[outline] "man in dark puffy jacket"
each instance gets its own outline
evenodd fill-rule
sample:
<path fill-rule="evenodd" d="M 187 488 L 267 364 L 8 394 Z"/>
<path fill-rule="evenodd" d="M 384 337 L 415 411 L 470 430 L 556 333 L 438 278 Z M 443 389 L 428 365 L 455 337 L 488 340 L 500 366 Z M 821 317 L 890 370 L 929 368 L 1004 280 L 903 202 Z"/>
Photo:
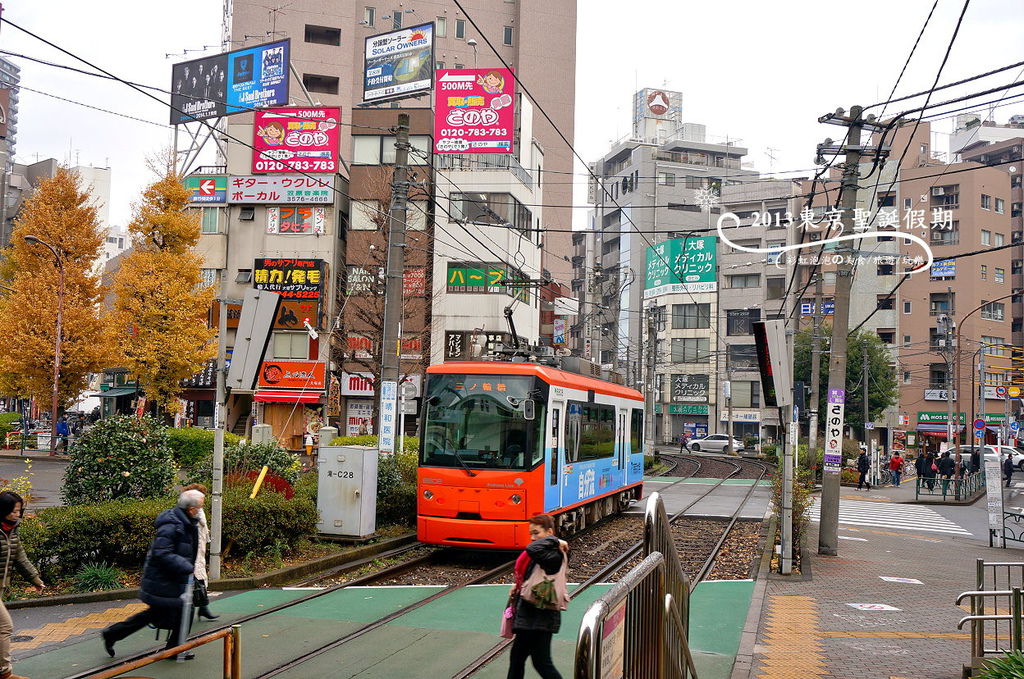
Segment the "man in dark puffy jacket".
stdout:
<path fill-rule="evenodd" d="M 166 648 L 178 645 L 183 603 L 182 596 L 186 591 L 188 580 L 193 573 L 198 547 L 198 515 L 204 503 L 204 494 L 197 490 L 188 490 L 180 494 L 176 507 L 162 512 L 156 519 L 156 535 L 148 552 L 141 582 L 140 598 L 149 608 L 107 628 L 101 632 L 106 652 L 113 657 L 115 643 L 151 623 L 158 628 L 170 630 Z M 194 657 L 192 653 L 185 653 L 186 660 Z"/>
<path fill-rule="evenodd" d="M 871 490 L 871 485 L 867 478 L 867 475 L 870 469 L 870 460 L 865 449 L 862 448 L 856 463 L 858 473 L 859 473 L 857 490 L 861 490 L 866 483 L 868 492 Z"/>

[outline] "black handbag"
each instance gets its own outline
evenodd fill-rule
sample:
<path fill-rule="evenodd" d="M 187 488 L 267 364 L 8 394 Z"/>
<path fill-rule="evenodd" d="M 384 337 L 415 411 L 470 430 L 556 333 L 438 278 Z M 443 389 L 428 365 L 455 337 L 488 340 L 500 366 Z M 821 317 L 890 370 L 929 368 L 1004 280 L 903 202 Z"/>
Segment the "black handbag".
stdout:
<path fill-rule="evenodd" d="M 206 584 L 203 580 L 195 580 L 193 592 L 193 605 L 196 607 L 206 607 L 210 604 Z"/>

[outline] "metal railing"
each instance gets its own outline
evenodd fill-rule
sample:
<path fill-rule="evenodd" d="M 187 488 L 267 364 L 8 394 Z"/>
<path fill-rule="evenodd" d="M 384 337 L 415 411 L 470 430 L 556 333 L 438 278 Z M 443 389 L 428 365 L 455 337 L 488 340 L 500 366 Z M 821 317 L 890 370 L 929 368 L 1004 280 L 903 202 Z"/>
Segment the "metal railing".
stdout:
<path fill-rule="evenodd" d="M 591 605 L 584 614 L 577 641 L 574 670 L 574 679 L 595 679 L 608 676 L 629 677 L 658 677 L 662 679 L 698 679 L 688 644 L 689 582 L 681 568 L 662 499 L 655 492 L 649 499 L 645 514 L 644 559 Z"/>
<path fill-rule="evenodd" d="M 435 168 L 441 170 L 466 171 L 483 170 L 481 171 L 506 170 L 510 172 L 525 186 L 532 189 L 533 183 L 531 174 L 518 161 L 515 157 L 509 154 L 435 154 Z"/>
<path fill-rule="evenodd" d="M 181 653 L 223 638 L 223 679 L 242 679 L 241 664 L 241 648 L 240 625 L 233 625 L 226 628 L 212 632 L 175 647 L 109 668 L 95 674 L 87 675 L 92 679 L 112 679 L 116 677 L 121 677 L 124 673 L 141 668 L 165 659 L 170 659 Z"/>
<path fill-rule="evenodd" d="M 1008 652 L 1021 650 L 1024 633 L 1022 621 L 1022 610 L 1024 606 L 1024 562 L 987 562 L 979 558 L 976 563 L 976 590 L 960 593 L 956 600 L 958 607 L 966 599 L 970 599 L 970 615 L 963 617 L 956 627 L 961 630 L 968 622 L 971 626 L 971 667 L 981 667 L 986 656 L 1001 655 Z"/>
<path fill-rule="evenodd" d="M 969 500 L 985 491 L 985 473 L 983 469 L 976 472 L 967 474 L 959 478 L 927 477 L 918 476 L 916 480 L 915 500 L 925 499 L 936 501 L 951 501 L 956 502 Z"/>

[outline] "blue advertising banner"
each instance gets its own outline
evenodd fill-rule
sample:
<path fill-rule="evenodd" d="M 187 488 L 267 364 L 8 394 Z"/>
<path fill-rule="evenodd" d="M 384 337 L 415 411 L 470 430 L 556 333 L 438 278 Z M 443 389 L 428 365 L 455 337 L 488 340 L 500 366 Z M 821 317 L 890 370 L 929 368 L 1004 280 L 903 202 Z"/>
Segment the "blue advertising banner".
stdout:
<path fill-rule="evenodd" d="M 427 23 L 365 38 L 363 99 L 366 103 L 393 100 L 429 92 L 433 86 L 433 69 L 434 23 Z"/>
<path fill-rule="evenodd" d="M 250 111 L 257 108 L 288 104 L 290 41 L 286 39 L 177 64 L 172 67 L 171 124 L 179 124 Z"/>

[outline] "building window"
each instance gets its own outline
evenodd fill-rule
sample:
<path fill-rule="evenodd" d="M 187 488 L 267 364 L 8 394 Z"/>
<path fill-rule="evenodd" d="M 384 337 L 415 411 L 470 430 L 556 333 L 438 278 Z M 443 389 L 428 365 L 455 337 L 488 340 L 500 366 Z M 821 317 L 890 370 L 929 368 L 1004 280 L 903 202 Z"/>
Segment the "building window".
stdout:
<path fill-rule="evenodd" d="M 951 222 L 950 228 L 946 229 L 932 228 L 930 235 L 931 243 L 937 245 L 952 245 L 959 244 L 959 222 L 955 220 Z"/>
<path fill-rule="evenodd" d="M 993 233 L 993 245 L 997 247 L 1005 245 L 1005 239 L 1004 234 L 996 232 L 997 233 Z"/>
<path fill-rule="evenodd" d="M 767 299 L 772 300 L 782 299 L 785 295 L 786 285 L 786 277 L 769 277 L 766 279 L 767 287 Z"/>
<path fill-rule="evenodd" d="M 671 361 L 674 363 L 708 363 L 710 352 L 710 342 L 709 338 L 675 338 L 671 340 Z"/>
<path fill-rule="evenodd" d="M 658 181 L 659 185 L 666 186 L 676 186 L 676 176 L 674 173 L 662 172 L 658 176 Z"/>
<path fill-rule="evenodd" d="M 334 46 L 340 46 L 341 42 L 341 30 L 337 28 L 309 25 L 305 25 L 305 42 L 310 43 Z"/>
<path fill-rule="evenodd" d="M 1004 199 L 996 198 L 995 201 L 995 212 L 1001 214 L 1005 213 L 1005 203 Z"/>
<path fill-rule="evenodd" d="M 760 383 L 757 381 L 748 381 L 730 380 L 732 406 L 740 408 L 756 408 L 760 407 Z"/>
<path fill-rule="evenodd" d="M 904 301 L 903 304 L 903 313 L 906 314 L 911 314 L 912 312 L 912 302 L 910 301 Z"/>
<path fill-rule="evenodd" d="M 201 233 L 206 234 L 214 234 L 218 233 L 218 224 L 219 208 L 209 207 L 204 207 L 202 211 Z"/>
<path fill-rule="evenodd" d="M 378 230 L 378 225 L 382 222 L 383 216 L 380 212 L 380 205 L 378 200 L 352 200 L 350 211 L 350 230 L 362 230 L 373 231 Z"/>
<path fill-rule="evenodd" d="M 895 298 L 891 295 L 877 295 L 876 307 L 880 310 L 893 310 L 895 307 Z"/>
<path fill-rule="evenodd" d="M 947 365 L 944 363 L 935 363 L 929 365 L 929 389 L 946 389 L 948 385 Z"/>
<path fill-rule="evenodd" d="M 379 165 L 381 161 L 380 141 L 380 137 L 375 135 L 353 135 L 353 164 Z"/>
<path fill-rule="evenodd" d="M 951 311 L 951 305 L 949 297 L 949 293 L 930 293 L 929 298 L 929 309 L 930 315 L 936 315 L 948 313 Z"/>
<path fill-rule="evenodd" d="M 371 27 L 375 25 L 375 13 L 376 11 L 374 7 L 364 7 L 364 24 Z"/>
<path fill-rule="evenodd" d="M 401 9 L 395 9 L 392 13 L 393 25 L 393 29 L 401 29 L 402 27 L 403 13 Z"/>
<path fill-rule="evenodd" d="M 1005 343 L 1005 337 L 987 336 L 981 336 L 981 342 L 987 346 L 986 354 L 993 356 L 1006 356 Z"/>
<path fill-rule="evenodd" d="M 685 186 L 688 189 L 699 189 L 705 187 L 706 179 L 702 177 L 692 176 L 687 176 Z"/>
<path fill-rule="evenodd" d="M 756 347 L 755 345 L 730 344 L 728 348 L 727 360 L 729 369 L 741 371 L 744 370 L 758 370 Z"/>
<path fill-rule="evenodd" d="M 463 19 L 456 19 L 455 24 L 455 39 L 465 39 L 466 30 L 466 21 Z"/>
<path fill-rule="evenodd" d="M 437 37 L 446 37 L 447 33 L 447 17 L 436 17 L 435 22 L 435 31 Z"/>
<path fill-rule="evenodd" d="M 910 347 L 912 343 L 911 336 L 909 335 L 904 335 L 903 338 L 903 347 L 906 348 Z"/>
<path fill-rule="evenodd" d="M 1005 268 L 996 267 L 994 270 L 994 281 L 997 283 L 1003 283 L 1005 280 Z"/>
<path fill-rule="evenodd" d="M 911 372 L 907 370 L 903 370 L 903 384 L 910 384 L 911 382 Z"/>
<path fill-rule="evenodd" d="M 891 345 L 895 343 L 895 331 L 890 329 L 880 329 L 876 331 L 878 336 L 885 344 Z"/>
<path fill-rule="evenodd" d="M 677 304 L 672 306 L 672 329 L 706 329 L 710 327 L 710 304 Z"/>
<path fill-rule="evenodd" d="M 997 302 L 992 302 L 984 305 L 981 311 L 981 317 L 984 320 L 999 321 L 1005 321 L 1005 307 L 1003 303 Z"/>
<path fill-rule="evenodd" d="M 727 335 L 734 336 L 740 336 L 751 335 L 753 330 L 753 322 L 760 320 L 760 309 L 740 309 L 736 310 L 727 310 Z"/>
<path fill-rule="evenodd" d="M 895 272 L 895 265 L 890 263 L 879 263 L 876 268 L 876 275 L 880 276 L 884 276 L 893 275 Z"/>
<path fill-rule="evenodd" d="M 219 276 L 219 270 L 211 268 L 202 268 L 200 271 L 200 287 L 208 287 L 217 283 Z"/>
<path fill-rule="evenodd" d="M 509 46 L 513 45 L 513 27 L 509 26 L 505 26 L 503 32 L 503 44 Z"/>
<path fill-rule="evenodd" d="M 745 275 L 734 275 L 728 276 L 729 288 L 755 288 L 760 286 L 760 278 L 759 274 L 747 274 Z"/>
<path fill-rule="evenodd" d="M 980 267 L 980 280 L 987 280 L 988 274 L 988 266 L 983 264 Z"/>
<path fill-rule="evenodd" d="M 989 195 L 981 194 L 981 209 L 986 210 L 991 210 L 992 197 Z"/>
<path fill-rule="evenodd" d="M 339 78 L 330 76 L 311 74 L 303 74 L 302 78 L 304 87 L 310 92 L 328 94 L 338 94 L 339 88 Z"/>
<path fill-rule="evenodd" d="M 454 192 L 450 194 L 451 206 L 450 213 L 454 220 L 484 225 L 510 226 L 524 232 L 532 227 L 532 213 L 510 194 L 500 193 L 458 193 Z"/>
<path fill-rule="evenodd" d="M 309 351 L 309 337 L 305 332 L 301 333 L 287 332 L 273 332 L 273 342 L 274 359 L 308 359 Z"/>

